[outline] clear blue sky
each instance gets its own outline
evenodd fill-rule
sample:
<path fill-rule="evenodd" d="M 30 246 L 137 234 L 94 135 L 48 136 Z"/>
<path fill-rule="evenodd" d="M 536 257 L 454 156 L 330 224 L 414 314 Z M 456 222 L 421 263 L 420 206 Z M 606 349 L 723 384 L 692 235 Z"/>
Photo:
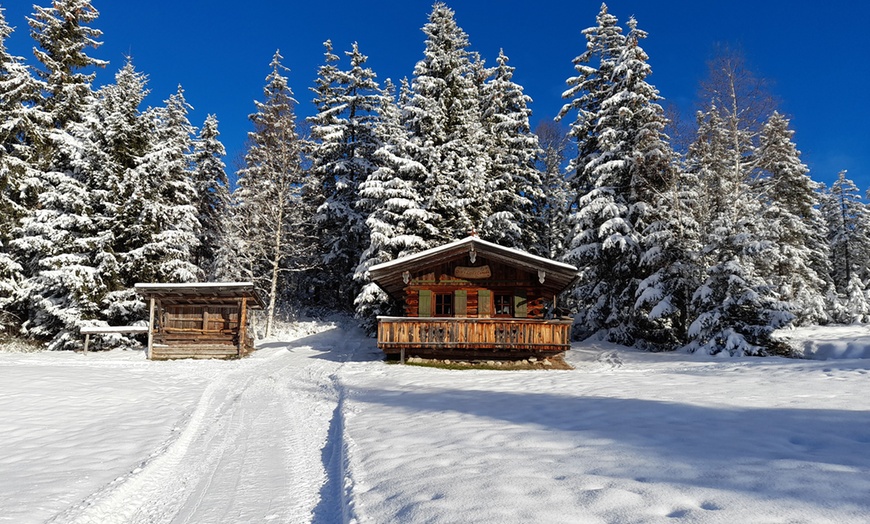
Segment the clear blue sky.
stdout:
<path fill-rule="evenodd" d="M 260 99 L 270 59 L 276 48 L 282 51 L 302 118 L 313 111 L 310 88 L 323 61 L 323 40 L 332 39 L 337 52 L 347 51 L 355 40 L 380 79 L 409 77 L 424 48 L 423 26 L 433 3 L 428 0 L 371 0 L 214 2 L 202 0 L 146 1 L 92 0 L 101 15 L 93 26 L 103 31 L 103 46 L 90 54 L 110 62 L 108 69 L 99 73 L 97 85 L 109 83 L 130 53 L 138 70 L 149 75 L 152 94 L 146 103 L 157 106 L 183 84 L 188 102 L 194 106 L 190 122 L 199 127 L 208 113 L 217 114 L 230 169 L 243 147 L 255 98 Z M 829 184 L 843 168 L 863 191 L 870 187 L 870 111 L 867 87 L 870 83 L 870 66 L 864 36 L 870 17 L 869 3 L 840 0 L 820 2 L 786 0 L 634 1 L 609 1 L 609 10 L 624 24 L 632 14 L 650 37 L 642 44 L 648 53 L 654 74 L 649 78 L 665 98 L 691 115 L 698 87 L 717 42 L 741 48 L 754 72 L 773 81 L 772 91 L 782 100 L 781 111 L 791 117 L 796 142 L 815 179 Z M 574 73 L 571 60 L 585 48 L 581 30 L 594 24 L 600 1 L 528 0 L 472 1 L 448 1 L 460 26 L 469 34 L 471 47 L 493 65 L 501 47 L 516 68 L 515 79 L 533 99 L 533 122 L 554 116 L 561 107 L 566 78 Z M 26 19 L 33 11 L 27 0 L 1 1 L 8 23 L 17 29 L 7 44 L 11 51 L 34 63 Z"/>

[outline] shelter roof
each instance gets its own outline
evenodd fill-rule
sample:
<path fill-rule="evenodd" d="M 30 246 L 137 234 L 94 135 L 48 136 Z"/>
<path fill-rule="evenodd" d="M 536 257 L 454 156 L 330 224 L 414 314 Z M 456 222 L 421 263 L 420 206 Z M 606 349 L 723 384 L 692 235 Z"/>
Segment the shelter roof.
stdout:
<path fill-rule="evenodd" d="M 223 305 L 236 304 L 240 299 L 245 298 L 251 300 L 249 307 L 256 309 L 265 307 L 265 303 L 251 282 L 204 282 L 200 283 L 136 283 L 134 287 L 137 293 L 148 299 L 155 298 L 166 304 L 193 305 Z"/>

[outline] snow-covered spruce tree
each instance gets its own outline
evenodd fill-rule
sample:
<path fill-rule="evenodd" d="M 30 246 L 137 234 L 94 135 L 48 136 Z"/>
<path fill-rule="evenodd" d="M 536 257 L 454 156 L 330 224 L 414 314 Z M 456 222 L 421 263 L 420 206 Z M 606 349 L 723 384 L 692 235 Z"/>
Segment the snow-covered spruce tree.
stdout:
<path fill-rule="evenodd" d="M 410 131 L 413 158 L 426 169 L 425 193 L 426 209 L 439 217 L 437 224 L 438 236 L 425 239 L 435 245 L 467 236 L 472 231 L 479 229 L 492 214 L 491 204 L 486 191 L 486 137 L 481 120 L 479 84 L 468 48 L 468 36 L 456 23 L 453 11 L 441 2 L 435 4 L 423 31 L 427 38 L 423 59 L 416 64 L 412 81 L 412 96 L 404 108 L 407 113 L 407 125 Z"/>
<path fill-rule="evenodd" d="M 562 98 L 570 100 L 561 109 L 555 120 L 560 121 L 571 113 L 576 111 L 576 116 L 567 134 L 576 142 L 576 156 L 570 160 L 567 169 L 568 181 L 576 200 L 592 190 L 594 181 L 588 178 L 589 174 L 585 165 L 599 153 L 598 138 L 594 131 L 595 117 L 600 110 L 602 102 L 611 88 L 614 68 L 618 57 L 624 47 L 625 38 L 615 16 L 609 14 L 606 4 L 602 4 L 596 19 L 598 25 L 585 29 L 582 33 L 586 40 L 586 50 L 573 60 L 577 76 L 567 78 L 568 89 L 562 94 Z"/>
<path fill-rule="evenodd" d="M 839 300 L 834 302 L 832 313 L 836 322 L 849 323 L 862 320 L 865 314 L 861 305 L 865 298 L 868 258 L 870 254 L 870 217 L 858 189 L 852 181 L 846 177 L 846 171 L 840 171 L 838 178 L 822 198 L 821 212 L 827 227 L 827 239 L 830 249 L 831 277 L 840 296 Z"/>
<path fill-rule="evenodd" d="M 23 269 L 9 245 L 13 230 L 19 221 L 35 203 L 36 191 L 27 191 L 24 180 L 38 180 L 36 170 L 40 165 L 39 156 L 46 142 L 45 137 L 50 127 L 48 116 L 42 109 L 41 100 L 42 86 L 24 63 L 23 58 L 11 55 L 7 50 L 6 41 L 14 31 L 6 22 L 4 9 L 0 6 L 0 331 L 17 329 L 23 320 L 18 291 L 24 278 Z"/>
<path fill-rule="evenodd" d="M 531 98 L 523 93 L 523 88 L 512 80 L 514 68 L 508 65 L 508 57 L 501 51 L 497 59 L 497 65 L 490 80 L 482 86 L 482 101 L 483 123 L 487 139 L 487 163 L 486 186 L 491 203 L 491 214 L 482 226 L 480 233 L 482 237 L 506 246 L 529 250 L 540 245 L 539 231 L 534 213 L 534 203 L 544 199 L 541 176 L 535 163 L 541 153 L 537 138 L 531 131 L 529 122 Z"/>
<path fill-rule="evenodd" d="M 36 205 L 20 222 L 11 244 L 18 253 L 27 279 L 22 284 L 22 295 L 28 298 L 28 318 L 21 331 L 28 336 L 47 341 L 49 349 L 74 349 L 81 344 L 77 328 L 97 321 L 106 286 L 102 276 L 113 273 L 114 261 L 110 251 L 111 235 L 100 230 L 95 220 L 89 191 L 99 150 L 94 142 L 88 123 L 88 114 L 95 102 L 91 84 L 94 76 L 81 70 L 104 66 L 105 62 L 92 58 L 85 53 L 86 48 L 99 46 L 100 31 L 87 26 L 99 16 L 88 1 L 55 1 L 50 9 L 35 6 L 36 12 L 29 20 L 32 35 L 39 47 L 33 50 L 43 68 L 37 71 L 44 81 L 45 94 L 40 103 L 52 124 L 34 176 L 22 181 L 37 197 Z"/>
<path fill-rule="evenodd" d="M 533 200 L 533 213 L 536 223 L 535 227 L 539 232 L 537 245 L 530 247 L 531 251 L 547 258 L 560 259 L 565 256 L 565 241 L 568 234 L 568 216 L 570 200 L 567 181 L 562 167 L 567 155 L 569 141 L 566 133 L 557 122 L 543 120 L 535 129 L 535 134 L 538 138 L 541 150 L 537 159 L 538 170 L 542 180 L 541 188 L 543 193 L 541 197 Z"/>
<path fill-rule="evenodd" d="M 662 281 L 644 281 L 648 289 L 637 288 L 644 278 L 660 269 L 653 264 L 664 263 L 664 259 L 648 256 L 641 265 L 644 250 L 661 250 L 661 229 L 667 225 L 667 213 L 656 206 L 666 203 L 660 196 L 674 185 L 676 156 L 671 149 L 663 132 L 665 122 L 657 90 L 645 80 L 650 72 L 646 54 L 638 43 L 647 34 L 637 28 L 633 18 L 628 22 L 629 34 L 624 38 L 617 32 L 605 29 L 615 26 L 616 19 L 606 13 L 606 5 L 599 16 L 598 31 L 586 31 L 587 36 L 606 34 L 612 35 L 605 42 L 615 47 L 598 50 L 601 68 L 609 71 L 609 82 L 589 85 L 598 89 L 594 97 L 600 104 L 596 112 L 588 112 L 574 133 L 577 138 L 588 117 L 595 122 L 590 129 L 596 149 L 580 162 L 585 172 L 580 177 L 591 184 L 591 191 L 578 195 L 576 211 L 570 217 L 572 229 L 568 258 L 582 269 L 582 276 L 574 295 L 579 309 L 578 328 L 587 333 L 601 332 L 610 340 L 624 344 L 665 345 L 669 343 L 670 315 L 678 314 L 680 307 L 656 307 L 664 300 L 675 300 L 678 295 L 667 292 Z M 659 234 L 647 243 L 644 237 L 647 228 L 656 221 Z"/>
<path fill-rule="evenodd" d="M 90 131 L 97 149 L 92 156 L 92 173 L 89 188 L 97 229 L 111 233 L 112 244 L 111 251 L 117 259 L 107 268 L 112 271 L 105 276 L 107 292 L 101 304 L 101 317 L 113 325 L 129 324 L 144 317 L 144 304 L 133 288 L 138 276 L 126 270 L 124 263 L 127 253 L 139 246 L 132 243 L 131 232 L 139 227 L 140 213 L 131 205 L 143 199 L 133 197 L 140 194 L 138 167 L 149 147 L 151 127 L 150 122 L 140 111 L 140 105 L 148 93 L 146 76 L 135 69 L 130 57 L 115 76 L 115 83 L 102 87 L 97 93 L 89 120 Z M 126 339 L 120 337 L 110 341 L 124 344 Z"/>
<path fill-rule="evenodd" d="M 357 206 L 359 186 L 375 168 L 373 156 L 378 144 L 373 132 L 379 118 L 380 90 L 373 71 L 365 65 L 367 57 L 360 52 L 356 42 L 346 54 L 350 62 L 350 70 L 341 70 L 335 65 L 339 58 L 332 53 L 332 43 L 326 41 L 326 64 L 320 68 L 314 102 L 319 112 L 310 119 L 312 140 L 308 146 L 308 157 L 312 163 L 306 185 L 306 191 L 317 206 L 314 220 L 322 254 L 316 285 L 320 289 L 319 303 L 333 309 L 350 310 L 359 289 L 354 279 L 354 274 L 361 255 L 368 243 L 368 232 L 365 224 L 366 213 L 363 207 Z"/>
<path fill-rule="evenodd" d="M 755 163 L 760 172 L 755 185 L 765 203 L 763 218 L 769 240 L 774 244 L 773 257 L 762 261 L 766 264 L 765 270 L 781 299 L 792 304 L 797 323 L 806 324 L 826 323 L 829 319 L 826 310 L 826 295 L 834 285 L 829 275 L 830 270 L 825 228 L 818 209 L 819 203 L 818 184 L 812 181 L 808 175 L 809 169 L 800 161 L 800 154 L 793 141 L 793 131 L 789 129 L 789 120 L 775 111 L 765 125 L 760 136 L 760 146 L 756 154 Z"/>
<path fill-rule="evenodd" d="M 715 354 L 725 351 L 732 355 L 765 355 L 776 351 L 776 345 L 771 339 L 772 332 L 792 321 L 793 316 L 788 310 L 788 305 L 779 300 L 775 290 L 758 269 L 772 254 L 773 243 L 767 241 L 761 217 L 763 204 L 749 185 L 744 168 L 743 152 L 732 147 L 741 140 L 732 138 L 733 127 L 724 122 L 715 106 L 708 112 L 699 114 L 698 138 L 690 148 L 688 160 L 703 189 L 703 202 L 699 209 L 699 223 L 707 225 L 701 235 L 702 284 L 692 294 L 692 307 L 696 315 L 688 330 L 689 343 L 685 346 L 688 351 Z"/>
<path fill-rule="evenodd" d="M 219 139 L 218 122 L 216 116 L 209 114 L 205 121 L 194 144 L 194 151 L 191 159 L 193 163 L 193 180 L 200 227 L 198 233 L 199 245 L 195 252 L 194 260 L 196 265 L 202 272 L 207 280 L 214 280 L 218 270 L 216 266 L 217 254 L 222 242 L 221 238 L 224 233 L 225 219 L 230 206 L 229 183 L 223 159 L 227 152 Z"/>
<path fill-rule="evenodd" d="M 311 223 L 306 223 L 312 213 L 306 207 L 301 194 L 305 176 L 301 163 L 301 142 L 296 132 L 295 100 L 287 78 L 281 73 L 288 70 L 281 64 L 282 56 L 276 51 L 270 64 L 271 72 L 266 78 L 263 102 L 255 102 L 257 111 L 249 116 L 255 130 L 249 133 L 250 146 L 245 156 L 245 167 L 238 172 L 238 188 L 234 194 L 236 200 L 233 237 L 238 251 L 238 262 L 244 279 L 251 280 L 267 299 L 265 337 L 271 336 L 277 309 L 286 306 L 282 297 L 298 297 L 304 291 L 298 288 L 300 272 L 306 269 L 314 257 L 311 247 L 316 245 Z"/>
<path fill-rule="evenodd" d="M 437 232 L 432 224 L 435 217 L 425 210 L 419 186 L 425 175 L 425 167 L 412 158 L 408 132 L 403 124 L 401 111 L 394 101 L 392 84 L 387 80 L 380 102 L 381 120 L 375 131 L 380 144 L 374 155 L 376 168 L 360 186 L 357 206 L 368 216 L 366 223 L 368 234 L 367 248 L 362 254 L 354 276 L 360 290 L 354 301 L 356 316 L 365 330 L 373 334 L 377 315 L 396 314 L 396 304 L 392 304 L 384 292 L 369 279 L 368 270 L 371 266 L 417 252 L 430 247 L 426 239 L 435 237 Z"/>
<path fill-rule="evenodd" d="M 138 211 L 139 222 L 131 229 L 132 249 L 123 254 L 124 270 L 141 282 L 195 282 L 201 278 L 202 273 L 194 263 L 194 254 L 199 244 L 197 233 L 200 227 L 197 215 L 197 196 L 192 176 L 190 156 L 195 129 L 190 123 L 187 116 L 191 107 L 185 100 L 183 89 L 179 86 L 177 92 L 167 99 L 164 106 L 151 109 L 145 114 L 153 127 L 152 140 L 137 169 L 136 181 L 138 185 L 129 199 L 129 211 Z"/>
<path fill-rule="evenodd" d="M 662 189 L 653 200 L 654 210 L 648 218 L 650 222 L 643 234 L 643 251 L 640 261 L 646 275 L 638 285 L 635 306 L 639 345 L 652 350 L 668 350 L 685 345 L 688 341 L 689 323 L 693 320 L 691 302 L 693 292 L 698 288 L 701 268 L 698 263 L 698 255 L 700 251 L 700 227 L 695 218 L 699 199 L 697 175 L 675 167 L 675 176 L 671 176 L 670 186 Z"/>

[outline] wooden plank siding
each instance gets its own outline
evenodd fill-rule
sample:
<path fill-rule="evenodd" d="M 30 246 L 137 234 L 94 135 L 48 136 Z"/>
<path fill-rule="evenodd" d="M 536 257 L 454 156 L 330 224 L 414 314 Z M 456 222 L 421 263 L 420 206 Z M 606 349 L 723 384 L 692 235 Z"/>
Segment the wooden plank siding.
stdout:
<path fill-rule="evenodd" d="M 570 349 L 570 332 L 572 321 L 554 320 L 510 319 L 428 318 L 380 317 L 378 327 L 378 347 L 388 355 L 398 355 L 404 347 L 407 356 L 432 356 L 462 358 L 524 358 L 530 356 L 546 357 L 561 353 Z"/>
<path fill-rule="evenodd" d="M 404 306 L 403 317 L 379 317 L 378 346 L 389 356 L 397 355 L 465 359 L 502 359 L 557 355 L 570 349 L 571 319 L 547 320 L 558 314 L 557 296 L 579 278 L 577 267 L 470 237 L 368 268 L 371 280 Z"/>
<path fill-rule="evenodd" d="M 149 341 L 149 357 L 153 360 L 164 360 L 182 358 L 204 359 L 208 358 L 225 359 L 241 358 L 254 350 L 252 335 L 247 329 L 247 308 L 263 308 L 262 301 L 255 291 L 252 283 L 218 283 L 162 284 L 136 284 L 137 291 L 151 302 Z"/>

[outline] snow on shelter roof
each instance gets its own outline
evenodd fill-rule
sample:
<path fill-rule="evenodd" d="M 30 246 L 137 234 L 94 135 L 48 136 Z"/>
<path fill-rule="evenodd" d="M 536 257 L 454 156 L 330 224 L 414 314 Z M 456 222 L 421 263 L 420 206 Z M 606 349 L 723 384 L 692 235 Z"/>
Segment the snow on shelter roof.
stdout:
<path fill-rule="evenodd" d="M 463 256 L 473 250 L 486 258 L 511 266 L 533 271 L 543 271 L 546 275 L 543 287 L 550 292 L 559 293 L 570 285 L 578 277 L 578 269 L 574 266 L 483 240 L 475 236 L 471 236 L 411 255 L 373 266 L 369 270 L 370 279 L 394 297 L 399 297 L 405 285 L 401 273 L 406 270 L 412 272 Z"/>
<path fill-rule="evenodd" d="M 264 308 L 265 304 L 260 296 L 256 291 L 252 282 L 199 282 L 197 283 L 136 283 L 134 287 L 137 293 L 146 298 L 155 298 L 172 303 L 234 303 L 243 298 L 254 300 L 248 307 L 255 307 Z"/>

